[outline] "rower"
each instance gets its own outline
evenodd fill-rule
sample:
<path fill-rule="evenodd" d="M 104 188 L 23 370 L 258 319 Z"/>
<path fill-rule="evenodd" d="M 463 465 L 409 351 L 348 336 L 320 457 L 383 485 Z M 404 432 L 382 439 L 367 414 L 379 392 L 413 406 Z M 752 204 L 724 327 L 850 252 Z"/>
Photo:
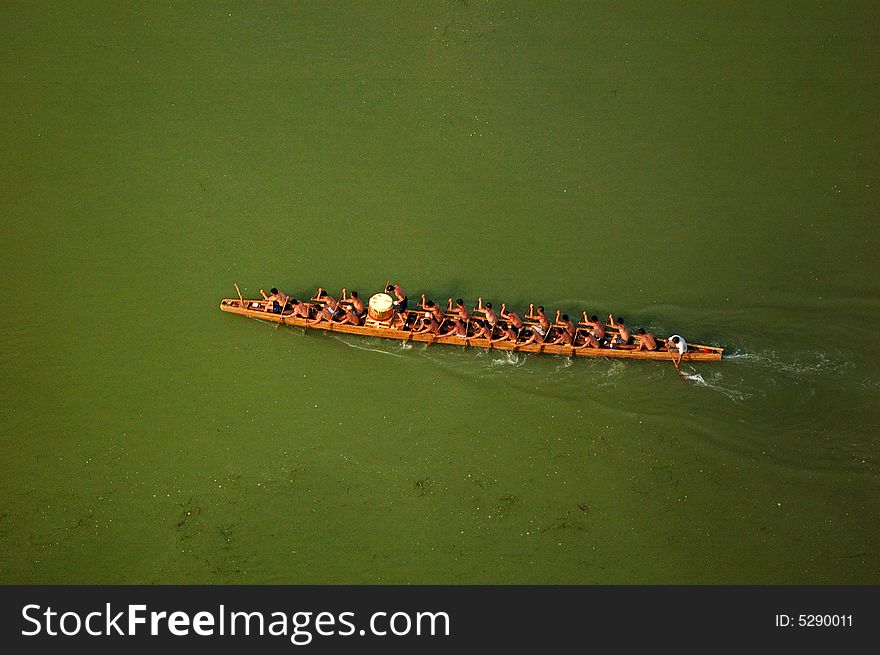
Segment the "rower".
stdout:
<path fill-rule="evenodd" d="M 341 314 L 338 301 L 327 293 L 324 289 L 319 287 L 313 299 L 314 300 L 324 303 L 324 308 L 329 307 L 329 312 L 332 318 L 336 317 L 337 313 Z"/>
<path fill-rule="evenodd" d="M 530 304 L 529 313 L 526 318 L 536 319 L 539 323 L 536 325 L 531 325 L 533 332 L 538 331 L 542 337 L 541 342 L 548 337 L 551 327 L 551 323 L 545 314 L 544 306 L 537 306 L 537 314 L 534 313 L 534 305 Z"/>
<path fill-rule="evenodd" d="M 324 317 L 329 321 L 337 320 L 342 318 L 342 309 L 339 305 L 339 301 L 328 293 L 322 287 L 318 287 L 313 300 L 324 303 L 323 307 L 319 308 L 316 318 L 318 322 Z"/>
<path fill-rule="evenodd" d="M 366 309 L 364 304 L 360 298 L 357 291 L 353 290 L 350 293 L 348 298 L 346 298 L 346 294 L 347 290 L 343 287 L 342 292 L 342 302 L 347 302 L 354 308 L 355 312 L 359 319 L 363 319 L 366 314 Z"/>
<path fill-rule="evenodd" d="M 361 317 L 356 312 L 354 306 L 342 306 L 337 313 L 337 317 L 341 311 L 342 317 L 334 321 L 340 324 L 348 324 L 356 326 L 360 325 Z"/>
<path fill-rule="evenodd" d="M 436 334 L 439 332 L 441 323 L 437 321 L 434 315 L 430 311 L 426 311 L 421 320 L 421 327 L 413 331 L 413 334 L 422 334 L 427 333 Z"/>
<path fill-rule="evenodd" d="M 545 342 L 546 332 L 539 324 L 530 324 L 525 327 L 532 332 L 530 337 L 520 345 L 523 346 L 527 346 L 534 343 L 538 344 L 542 344 Z"/>
<path fill-rule="evenodd" d="M 666 340 L 666 348 L 672 355 L 675 366 L 678 370 L 681 361 L 688 348 L 686 341 L 679 335 L 673 335 Z M 675 359 L 675 353 L 678 353 L 678 360 Z"/>
<path fill-rule="evenodd" d="M 575 337 L 577 330 L 576 326 L 572 322 L 567 314 L 561 314 L 561 320 L 557 319 L 557 325 L 563 328 L 564 331 L 568 332 L 573 339 Z"/>
<path fill-rule="evenodd" d="M 635 350 L 640 351 L 646 350 L 649 351 L 653 351 L 657 350 L 657 345 L 655 336 L 651 332 L 646 332 L 644 328 L 640 327 L 637 330 L 638 344 Z"/>
<path fill-rule="evenodd" d="M 289 298 L 286 294 L 273 287 L 269 290 L 271 295 L 267 295 L 263 289 L 259 290 L 263 299 L 266 303 L 265 310 L 277 314 L 281 314 L 286 305 Z"/>
<path fill-rule="evenodd" d="M 478 301 L 478 305 L 473 311 L 483 313 L 490 327 L 493 328 L 498 324 L 498 318 L 491 303 L 487 303 L 483 306 L 482 297 L 479 297 Z"/>
<path fill-rule="evenodd" d="M 507 321 L 517 332 L 523 328 L 524 324 L 519 314 L 513 311 L 509 312 L 506 312 L 506 304 L 502 304 L 500 312 L 501 318 Z"/>
<path fill-rule="evenodd" d="M 519 331 L 512 326 L 511 322 L 506 325 L 501 327 L 501 336 L 496 339 L 490 339 L 489 343 L 492 344 L 504 341 L 511 341 L 515 343 L 518 339 Z"/>
<path fill-rule="evenodd" d="M 337 313 L 332 311 L 329 305 L 325 304 L 317 311 L 315 319 L 307 322 L 308 325 L 317 325 L 322 321 L 326 321 L 332 323 L 337 316 Z"/>
<path fill-rule="evenodd" d="M 460 338 L 466 338 L 468 337 L 466 324 L 458 318 L 453 318 L 450 328 L 445 334 L 445 336 L 454 336 Z"/>
<path fill-rule="evenodd" d="M 563 314 L 560 321 L 558 318 L 555 324 L 562 329 L 558 337 L 551 342 L 551 345 L 573 345 L 576 333 L 576 329 L 570 320 L 568 314 Z"/>
<path fill-rule="evenodd" d="M 442 324 L 446 317 L 445 313 L 442 310 L 433 300 L 427 300 L 424 292 L 421 296 L 420 308 L 431 313 L 436 321 Z"/>
<path fill-rule="evenodd" d="M 593 315 L 588 318 L 585 310 L 583 313 L 584 320 L 584 324 L 588 326 L 590 334 L 601 344 L 605 337 L 605 331 L 604 324 L 598 320 L 597 316 Z"/>
<path fill-rule="evenodd" d="M 311 309 L 310 305 L 293 297 L 290 301 L 293 311 L 293 317 L 300 317 L 308 320 L 310 317 Z"/>
<path fill-rule="evenodd" d="M 491 339 L 492 332 L 492 328 L 486 320 L 476 320 L 471 322 L 474 328 L 473 338 L 482 338 Z"/>
<path fill-rule="evenodd" d="M 618 334 L 613 337 L 610 343 L 612 347 L 617 343 L 628 345 L 633 344 L 633 337 L 630 330 L 626 325 L 623 317 L 619 317 L 616 321 L 613 315 L 609 314 L 608 318 L 610 326 L 618 330 Z"/>
<path fill-rule="evenodd" d="M 455 302 L 455 308 L 450 297 L 447 309 L 448 312 L 455 312 L 460 320 L 466 323 L 470 321 L 471 317 L 467 309 L 464 304 L 463 300 L 459 298 Z"/>
<path fill-rule="evenodd" d="M 577 345 L 576 341 L 577 341 L 576 337 L 566 330 L 562 330 L 559 336 L 553 341 L 551 345 L 558 345 L 569 346 L 574 350 L 579 350 L 588 347 L 598 347 L 598 343 L 592 335 L 588 334 L 586 336 L 586 340 L 583 344 Z"/>

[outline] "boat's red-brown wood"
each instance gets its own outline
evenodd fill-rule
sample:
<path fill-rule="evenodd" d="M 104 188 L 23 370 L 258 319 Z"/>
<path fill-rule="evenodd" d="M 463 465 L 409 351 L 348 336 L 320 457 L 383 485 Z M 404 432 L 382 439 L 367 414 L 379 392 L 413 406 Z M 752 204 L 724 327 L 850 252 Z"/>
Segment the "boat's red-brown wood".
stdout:
<path fill-rule="evenodd" d="M 240 299 L 222 299 L 219 307 L 222 311 L 266 321 L 304 328 L 398 340 L 467 347 L 534 353 L 581 357 L 598 357 L 668 361 L 671 355 L 664 349 L 653 351 L 637 351 L 634 346 L 619 345 L 614 348 L 573 348 L 567 345 L 533 344 L 525 346 L 515 346 L 511 341 L 501 341 L 490 344 L 486 338 L 461 338 L 453 336 L 438 336 L 426 333 L 417 335 L 411 331 L 388 327 L 357 326 L 323 321 L 315 325 L 309 324 L 302 317 L 294 317 L 288 312 L 284 316 L 266 311 L 260 300 L 245 300 L 243 305 Z M 688 343 L 688 350 L 683 357 L 683 361 L 721 361 L 723 348 Z M 260 304 L 257 309 L 250 306 L 256 303 Z"/>

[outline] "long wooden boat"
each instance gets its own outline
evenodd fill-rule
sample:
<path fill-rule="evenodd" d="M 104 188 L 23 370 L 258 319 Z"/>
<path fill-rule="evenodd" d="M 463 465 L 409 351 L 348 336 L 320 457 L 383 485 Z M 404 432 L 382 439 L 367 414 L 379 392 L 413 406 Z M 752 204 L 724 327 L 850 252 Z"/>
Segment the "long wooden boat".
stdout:
<path fill-rule="evenodd" d="M 384 323 L 368 320 L 365 325 L 357 325 L 322 322 L 313 324 L 300 317 L 294 317 L 289 310 L 282 315 L 267 310 L 262 299 L 227 298 L 221 301 L 220 308 L 224 312 L 241 315 L 265 321 L 304 328 L 389 339 L 466 347 L 578 357 L 598 357 L 669 361 L 671 355 L 660 343 L 660 351 L 637 351 L 635 345 L 617 345 L 613 348 L 575 348 L 565 345 L 536 344 L 520 345 L 507 340 L 490 344 L 487 338 L 464 338 L 448 335 L 416 334 L 411 330 L 391 326 L 390 322 Z M 718 361 L 722 359 L 723 348 L 707 345 L 689 343 L 682 361 L 701 362 Z M 407 309 L 405 325 L 409 326 L 414 323 L 417 315 L 423 313 Z M 578 327 L 579 332 L 585 328 Z M 614 331 L 610 328 L 606 328 L 610 332 Z"/>

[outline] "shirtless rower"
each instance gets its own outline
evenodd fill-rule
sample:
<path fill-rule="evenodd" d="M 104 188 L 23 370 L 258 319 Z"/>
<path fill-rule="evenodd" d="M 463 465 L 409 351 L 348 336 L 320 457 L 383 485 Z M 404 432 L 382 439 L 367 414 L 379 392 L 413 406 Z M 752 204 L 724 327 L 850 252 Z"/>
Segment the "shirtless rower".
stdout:
<path fill-rule="evenodd" d="M 626 325 L 623 317 L 618 317 L 616 321 L 613 315 L 609 314 L 608 318 L 610 326 L 618 330 L 618 334 L 613 337 L 610 344 L 612 346 L 617 343 L 630 345 L 634 342 L 630 329 Z"/>
<path fill-rule="evenodd" d="M 482 338 L 491 339 L 492 331 L 492 327 L 484 320 L 476 320 L 471 322 L 475 330 L 472 338 Z"/>
<path fill-rule="evenodd" d="M 425 294 L 422 294 L 421 299 L 421 307 L 432 314 L 434 318 L 438 323 L 442 323 L 446 317 L 441 308 L 431 300 L 426 300 Z"/>
<path fill-rule="evenodd" d="M 585 310 L 583 313 L 584 320 L 584 324 L 588 326 L 589 332 L 600 344 L 605 337 L 605 328 L 603 323 L 599 321 L 596 315 L 593 315 L 588 318 Z"/>
<path fill-rule="evenodd" d="M 273 287 L 269 290 L 271 295 L 267 295 L 263 289 L 260 290 L 265 306 L 266 311 L 270 311 L 276 314 L 281 314 L 286 305 L 289 298 L 286 294 Z"/>
<path fill-rule="evenodd" d="M 307 303 L 300 301 L 295 298 L 291 298 L 290 303 L 293 309 L 293 317 L 300 317 L 308 320 L 311 316 L 311 306 Z"/>
<path fill-rule="evenodd" d="M 666 340 L 666 348 L 671 353 L 676 369 L 679 369 L 680 363 L 685 353 L 687 352 L 688 348 L 686 341 L 679 335 L 673 335 Z M 675 359 L 675 353 L 678 353 L 678 360 Z"/>
<path fill-rule="evenodd" d="M 490 327 L 493 328 L 497 325 L 498 321 L 497 315 L 493 309 L 492 303 L 487 303 L 483 306 L 482 297 L 478 298 L 478 305 L 473 311 L 483 313 Z"/>
<path fill-rule="evenodd" d="M 307 325 L 316 325 L 323 321 L 326 321 L 332 323 L 337 318 L 337 312 L 331 310 L 329 304 L 326 304 L 318 309 L 314 320 L 307 321 Z M 339 316 L 342 312 L 338 312 Z"/>
<path fill-rule="evenodd" d="M 444 332 L 445 336 L 453 336 L 461 338 L 467 338 L 467 328 L 465 323 L 457 318 L 453 318 L 451 324 L 450 328 L 445 334 Z"/>
<path fill-rule="evenodd" d="M 577 328 L 572 322 L 567 314 L 561 314 L 561 320 L 557 318 L 557 325 L 570 334 L 574 338 L 577 332 Z"/>
<path fill-rule="evenodd" d="M 584 339 L 584 347 L 598 348 L 602 347 L 600 343 L 590 331 L 585 331 L 581 333 Z"/>
<path fill-rule="evenodd" d="M 413 331 L 413 334 L 422 334 L 426 333 L 437 334 L 440 329 L 440 322 L 437 321 L 435 317 L 430 311 L 426 311 L 421 320 L 421 327 Z"/>
<path fill-rule="evenodd" d="M 356 326 L 360 324 L 361 319 L 356 312 L 354 306 L 348 305 L 350 306 L 340 306 L 340 307 L 336 314 L 337 318 L 333 321 L 340 324 L 348 324 Z"/>
<path fill-rule="evenodd" d="M 327 320 L 330 321 L 342 318 L 342 310 L 339 305 L 339 301 L 324 290 L 323 287 L 318 287 L 313 300 L 324 303 L 323 307 L 318 310 L 317 317 L 320 321 L 320 317 L 325 314 L 328 316 Z"/>
<path fill-rule="evenodd" d="M 502 304 L 500 312 L 500 317 L 508 322 L 511 327 L 515 330 L 518 331 L 522 329 L 524 325 L 522 319 L 518 313 L 513 311 L 509 312 L 506 312 L 506 304 Z"/>
<path fill-rule="evenodd" d="M 354 308 L 355 312 L 359 319 L 363 319 L 366 314 L 366 308 L 363 302 L 359 297 L 358 291 L 353 290 L 351 291 L 348 298 L 346 296 L 347 290 L 343 287 L 341 301 L 349 303 Z"/>
<path fill-rule="evenodd" d="M 323 288 L 319 287 L 313 299 L 314 300 L 324 303 L 324 308 L 329 307 L 329 312 L 331 317 L 336 317 L 337 313 L 341 313 L 340 311 L 339 302 L 333 297 L 328 294 Z"/>
<path fill-rule="evenodd" d="M 550 321 L 545 315 L 543 306 L 538 306 L 536 315 L 535 309 L 533 304 L 530 304 L 529 311 L 525 318 L 538 319 L 538 324 L 529 324 L 527 327 L 532 333 L 530 337 L 520 345 L 525 346 L 535 343 L 543 344 L 549 335 L 550 327 Z"/>
<path fill-rule="evenodd" d="M 545 314 L 544 306 L 537 306 L 537 314 L 535 314 L 534 305 L 529 305 L 529 314 L 525 317 L 538 320 L 538 325 L 531 325 L 533 332 L 538 332 L 542 338 L 541 343 L 545 338 L 549 337 L 551 327 L 551 323 Z"/>
<path fill-rule="evenodd" d="M 561 315 L 561 320 L 557 319 L 556 325 L 562 329 L 558 337 L 551 342 L 551 345 L 573 345 L 576 333 L 576 328 L 570 320 L 567 314 Z"/>
<path fill-rule="evenodd" d="M 646 350 L 649 351 L 653 351 L 657 350 L 657 345 L 655 336 L 651 332 L 646 332 L 644 328 L 640 327 L 637 330 L 638 344 L 635 350 L 640 351 Z"/>
<path fill-rule="evenodd" d="M 512 324 L 508 323 L 507 325 L 501 325 L 501 336 L 495 339 L 490 339 L 489 343 L 492 344 L 504 341 L 510 341 L 516 343 L 519 335 L 519 330 L 514 328 Z"/>
<path fill-rule="evenodd" d="M 455 308 L 450 297 L 447 309 L 448 312 L 456 312 L 458 319 L 466 324 L 472 319 L 467 309 L 464 304 L 463 300 L 459 298 L 455 302 Z"/>

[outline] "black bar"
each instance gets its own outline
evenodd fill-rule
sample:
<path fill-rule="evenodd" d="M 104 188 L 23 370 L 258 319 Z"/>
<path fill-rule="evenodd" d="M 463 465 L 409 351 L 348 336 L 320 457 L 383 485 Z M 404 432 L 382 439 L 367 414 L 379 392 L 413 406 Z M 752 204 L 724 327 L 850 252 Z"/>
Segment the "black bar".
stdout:
<path fill-rule="evenodd" d="M 779 648 L 827 648 L 849 653 L 860 644 L 876 643 L 880 633 L 880 586 L 687 586 L 584 587 L 580 586 L 461 586 L 457 587 L 351 586 L 179 586 L 0 586 L 0 641 L 8 652 L 53 652 L 72 647 L 87 647 L 90 653 L 118 653 L 125 648 L 160 648 L 165 652 L 192 652 L 193 648 L 225 646 L 221 642 L 262 652 L 323 652 L 448 653 L 458 649 L 511 649 L 516 653 L 568 650 L 587 652 L 601 647 L 618 653 L 647 648 L 675 648 L 675 652 L 709 652 L 739 648 L 763 651 Z M 74 611 L 83 622 L 89 612 L 101 612 L 90 620 L 93 631 L 105 630 L 107 602 L 112 616 L 134 604 L 147 606 L 138 615 L 146 618 L 134 636 L 106 636 L 88 636 L 84 624 L 77 636 L 47 636 L 44 612 L 48 606 L 56 613 L 49 628 L 59 632 L 59 614 Z M 186 612 L 190 621 L 199 611 L 212 614 L 214 636 L 198 636 L 188 622 L 188 636 L 173 636 L 162 618 L 157 624 L 158 636 L 150 636 L 149 612 Z M 265 633 L 275 611 L 283 614 L 287 636 L 243 636 L 244 619 L 238 617 L 238 635 L 229 635 L 230 612 L 263 612 Z M 415 635 L 414 618 L 419 612 L 446 613 L 449 635 L 444 634 L 445 620 L 435 621 L 436 634 L 431 637 L 429 620 L 424 623 L 425 634 Z M 291 643 L 294 612 L 312 612 L 298 617 L 301 646 Z M 395 617 L 394 631 L 403 632 L 409 623 L 411 633 L 399 636 L 391 633 L 389 619 L 398 611 L 408 615 Z M 325 616 L 320 635 L 315 624 L 319 612 L 333 613 L 332 625 Z M 220 607 L 224 607 L 225 636 L 218 636 Z M 372 635 L 370 619 L 379 611 L 374 623 L 384 636 Z M 74 631 L 76 620 L 68 615 L 65 630 Z M 40 606 L 28 610 L 33 622 L 22 617 L 26 605 Z M 127 613 L 115 625 L 127 631 Z M 21 632 L 36 630 L 38 621 L 41 633 L 28 637 Z M 345 611 L 348 625 L 337 619 Z"/>

